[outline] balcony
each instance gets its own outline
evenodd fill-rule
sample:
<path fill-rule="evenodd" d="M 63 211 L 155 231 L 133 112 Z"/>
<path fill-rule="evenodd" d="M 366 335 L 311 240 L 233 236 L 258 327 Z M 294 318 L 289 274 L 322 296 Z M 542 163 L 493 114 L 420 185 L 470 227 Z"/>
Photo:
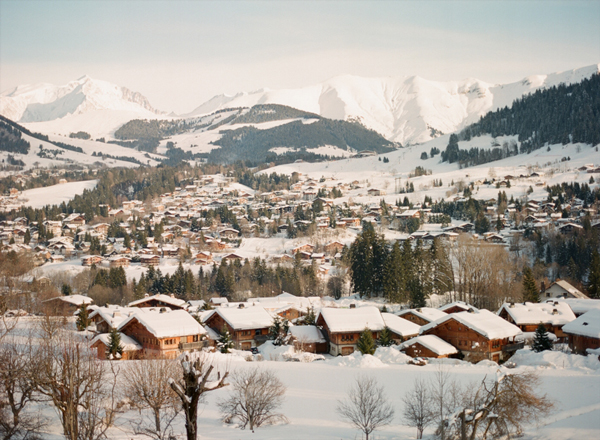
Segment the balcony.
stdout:
<path fill-rule="evenodd" d="M 185 351 L 198 350 L 209 347 L 209 343 L 208 339 L 203 341 L 183 343 L 180 343 L 178 347 L 180 351 Z"/>
<path fill-rule="evenodd" d="M 504 345 L 502 348 L 502 351 L 507 353 L 514 352 L 520 349 L 524 348 L 524 342 L 519 342 L 521 343 L 516 343 Z"/>

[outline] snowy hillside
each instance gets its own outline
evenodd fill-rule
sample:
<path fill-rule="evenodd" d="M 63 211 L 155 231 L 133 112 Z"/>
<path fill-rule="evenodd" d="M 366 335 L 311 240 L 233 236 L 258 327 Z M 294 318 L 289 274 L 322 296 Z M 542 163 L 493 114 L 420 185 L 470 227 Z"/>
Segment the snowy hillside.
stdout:
<path fill-rule="evenodd" d="M 513 100 L 533 91 L 564 83 L 568 84 L 578 82 L 598 72 L 600 65 L 593 65 L 573 70 L 545 75 L 533 75 L 515 83 L 495 85 L 471 78 L 460 81 L 440 82 L 430 81 L 416 76 L 396 78 L 364 78 L 350 75 L 337 77 L 316 85 L 297 89 L 277 90 L 261 90 L 248 93 L 240 93 L 234 96 L 219 95 L 198 107 L 185 117 L 196 116 L 209 113 L 219 109 L 235 107 L 250 107 L 257 104 L 276 103 L 315 113 L 331 119 L 358 119 L 368 127 L 377 131 L 388 139 L 405 145 L 425 142 L 442 133 L 450 133 L 478 120 L 485 113 L 512 104 Z"/>
<path fill-rule="evenodd" d="M 67 134 L 71 131 L 83 130 L 95 136 L 103 136 L 129 120 L 136 118 L 157 118 L 161 114 L 152 107 L 146 98 L 141 94 L 113 84 L 85 76 L 61 86 L 49 84 L 23 85 L 12 90 L 3 92 L 0 96 L 0 113 L 12 120 L 23 123 L 29 123 L 32 130 Z"/>

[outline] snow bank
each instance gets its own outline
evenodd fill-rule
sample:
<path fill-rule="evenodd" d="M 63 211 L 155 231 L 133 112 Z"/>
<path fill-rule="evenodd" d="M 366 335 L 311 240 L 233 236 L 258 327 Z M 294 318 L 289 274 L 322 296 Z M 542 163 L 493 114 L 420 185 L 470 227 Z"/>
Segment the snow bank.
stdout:
<path fill-rule="evenodd" d="M 571 354 L 555 351 L 545 351 L 537 353 L 529 349 L 521 349 L 509 360 L 519 366 L 543 367 L 557 369 L 587 369 L 600 371 L 600 362 L 597 356 L 586 356 Z"/>

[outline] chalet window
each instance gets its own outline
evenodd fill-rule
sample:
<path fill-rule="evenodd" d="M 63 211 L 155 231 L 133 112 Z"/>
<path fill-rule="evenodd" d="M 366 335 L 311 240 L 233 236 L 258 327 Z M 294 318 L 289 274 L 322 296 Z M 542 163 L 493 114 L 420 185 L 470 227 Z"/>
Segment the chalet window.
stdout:
<path fill-rule="evenodd" d="M 193 335 L 193 342 L 198 342 L 199 338 L 199 335 Z"/>
<path fill-rule="evenodd" d="M 261 330 L 260 329 L 256 329 L 255 331 L 255 335 L 259 335 L 261 334 Z"/>

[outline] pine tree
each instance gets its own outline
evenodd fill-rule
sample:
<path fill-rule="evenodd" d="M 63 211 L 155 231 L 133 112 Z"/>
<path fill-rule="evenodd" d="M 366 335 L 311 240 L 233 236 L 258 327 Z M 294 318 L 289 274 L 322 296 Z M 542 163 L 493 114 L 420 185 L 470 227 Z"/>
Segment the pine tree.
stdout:
<path fill-rule="evenodd" d="M 91 321 L 89 317 L 89 313 L 86 302 L 85 304 L 84 302 L 79 309 L 78 318 L 77 316 L 76 326 L 79 331 L 82 331 L 86 329 L 91 323 Z"/>
<path fill-rule="evenodd" d="M 540 302 L 539 301 L 539 294 L 534 277 L 533 272 L 531 268 L 525 265 L 523 272 L 523 295 L 524 301 L 536 303 Z"/>
<path fill-rule="evenodd" d="M 315 313 L 314 308 L 313 306 L 310 306 L 307 311 L 307 315 L 304 318 L 304 324 L 307 325 L 316 325 L 316 317 Z"/>
<path fill-rule="evenodd" d="M 228 329 L 226 325 L 224 325 L 219 338 L 217 345 L 222 353 L 229 353 L 230 349 L 232 349 L 234 345 L 234 344 Z"/>
<path fill-rule="evenodd" d="M 592 255 L 589 272 L 587 287 L 588 291 L 588 296 L 593 299 L 600 299 L 600 256 L 598 252 L 594 251 Z"/>
<path fill-rule="evenodd" d="M 72 293 L 72 289 L 70 285 L 65 283 L 62 285 L 61 292 L 63 296 L 70 296 Z"/>
<path fill-rule="evenodd" d="M 109 345 L 107 350 L 108 354 L 108 359 L 120 359 L 122 356 L 121 338 L 119 333 L 116 328 L 111 328 L 110 334 Z"/>
<path fill-rule="evenodd" d="M 388 347 L 394 344 L 394 343 L 390 329 L 386 326 L 385 326 L 382 331 L 379 338 L 378 342 L 380 346 L 384 347 Z"/>
<path fill-rule="evenodd" d="M 548 333 L 544 325 L 540 323 L 537 328 L 535 334 L 532 348 L 534 352 L 539 352 L 547 350 L 552 350 L 552 343 L 549 338 Z"/>
<path fill-rule="evenodd" d="M 272 325 L 269 329 L 269 336 L 273 341 L 273 345 L 279 346 L 284 344 L 286 342 L 287 336 L 289 329 L 289 323 L 287 319 L 281 319 L 277 314 L 273 321 Z"/>
<path fill-rule="evenodd" d="M 357 342 L 357 349 L 363 354 L 369 354 L 373 355 L 376 349 L 376 345 L 371 332 L 368 328 L 365 328 L 361 334 Z"/>

